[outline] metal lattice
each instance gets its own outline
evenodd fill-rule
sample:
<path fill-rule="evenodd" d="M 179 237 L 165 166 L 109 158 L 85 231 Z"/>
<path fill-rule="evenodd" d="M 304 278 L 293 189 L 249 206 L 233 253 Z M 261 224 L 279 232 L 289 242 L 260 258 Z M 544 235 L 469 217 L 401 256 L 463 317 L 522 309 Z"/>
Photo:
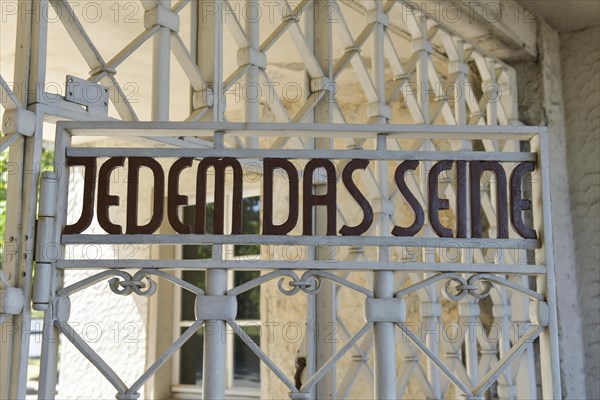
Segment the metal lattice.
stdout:
<path fill-rule="evenodd" d="M 107 91 L 99 101 L 83 105 L 72 92 L 63 97 L 43 96 L 48 22 L 39 17 L 47 1 L 19 1 L 19 7 L 35 10 L 18 24 L 17 42 L 27 44 L 17 52 L 17 66 L 29 66 L 15 74 L 15 88 L 29 85 L 30 90 L 14 90 L 0 77 L 4 115 L 2 150 L 10 150 L 10 162 L 27 168 L 9 176 L 5 249 L 14 243 L 14 257 L 5 257 L 1 272 L 3 324 L 27 327 L 34 265 L 38 279 L 33 295 L 48 300 L 44 321 L 55 328 L 45 332 L 47 340 L 63 334 L 114 386 L 119 399 L 136 398 L 141 387 L 203 324 L 229 325 L 289 390 L 291 398 L 348 398 L 359 376 L 373 385 L 374 398 L 445 398 L 462 396 L 473 398 L 537 398 L 534 341 L 539 338 L 543 397 L 559 398 L 556 321 L 544 132 L 518 123 L 514 71 L 403 1 L 304 0 L 293 5 L 284 0 L 275 2 L 280 21 L 264 26 L 259 19 L 242 21 L 239 9 L 230 1 L 143 1 L 145 30 L 107 62 L 100 54 L 67 0 L 51 0 L 51 4 L 91 71 L 87 82 Z M 156 157 L 176 157 L 186 151 L 197 157 L 222 152 L 244 159 L 280 151 L 302 160 L 319 153 L 319 157 L 342 160 L 342 151 L 376 159 L 362 179 L 378 209 L 369 239 L 339 240 L 338 262 L 334 268 L 319 261 L 319 251 L 307 251 L 308 257 L 291 267 L 284 262 L 249 263 L 248 268 L 264 270 L 263 276 L 236 288 L 227 288 L 227 267 L 219 256 L 201 266 L 208 271 L 205 292 L 164 271 L 173 268 L 195 268 L 181 260 L 107 260 L 93 265 L 82 260 L 57 259 L 38 249 L 48 244 L 132 243 L 143 239 L 105 235 L 61 235 L 67 212 L 68 179 L 49 172 L 41 176 L 41 204 L 37 212 L 38 175 L 25 172 L 39 170 L 44 120 L 75 120 L 59 125 L 56 136 L 56 165 L 65 165 L 66 156 L 146 155 Z M 389 151 L 401 156 L 418 152 L 427 166 L 444 157 L 476 157 L 483 152 L 506 162 L 536 160 L 541 176 L 533 185 L 533 200 L 540 211 L 531 218 L 541 237 L 524 248 L 513 232 L 491 251 L 487 240 L 456 240 L 458 254 L 454 262 L 444 262 L 431 226 L 411 242 L 391 243 L 385 239 L 396 222 L 389 208 L 401 201 L 398 190 L 388 191 L 388 163 L 382 154 Z M 104 280 L 115 294 L 153 296 L 157 287 L 151 277 L 159 277 L 196 295 L 197 319 L 135 383 L 125 383 L 69 325 L 69 296 Z M 239 326 L 231 309 L 237 295 L 277 278 L 282 295 L 295 296 L 302 292 L 309 296 L 308 323 L 334 320 L 340 325 L 340 342 L 335 346 L 306 339 L 307 371 L 300 388 Z M 186 75 L 192 89 L 190 114 L 185 123 L 141 122 L 115 76 L 120 65 L 152 37 L 153 43 L 152 121 L 169 121 L 171 52 Z M 2 345 L 1 374 L 3 397 L 24 398 L 28 343 L 26 328 Z M 300 72 L 306 96 L 291 104 L 277 86 L 270 57 L 286 36 L 303 67 Z M 224 343 L 209 337 L 207 343 L 203 393 L 206 398 L 224 398 Z M 92 149 L 71 145 L 71 135 L 117 135 L 138 143 L 160 143 L 165 149 Z M 56 383 L 57 342 L 46 340 L 43 349 L 39 398 L 54 398 Z M 334 304 L 346 290 L 364 298 L 366 322 L 354 332 Z M 236 86 L 269 88 L 258 101 L 243 101 L 243 117 L 226 108 L 229 93 Z M 493 185 L 485 187 L 481 200 L 488 238 L 497 237 L 496 194 Z M 62 273 L 68 268 L 103 269 L 94 276 L 61 288 Z M 451 331 L 455 340 L 443 340 L 440 323 L 453 316 L 474 329 Z M 180 13 L 187 8 L 192 16 L 192 44 L 189 48 L 180 36 Z M 423 205 L 427 194 L 427 180 L 415 173 L 407 182 Z M 355 81 L 360 103 L 356 110 L 342 90 L 349 80 Z M 229 76 L 224 76 L 223 53 L 236 51 L 238 63 Z M 181 238 L 158 235 L 143 238 L 144 243 L 180 243 Z M 253 244 L 283 244 L 275 238 L 247 238 Z M 188 239 L 226 245 L 227 238 L 205 237 Z M 316 240 L 285 239 L 311 249 Z M 448 198 L 457 198 L 452 185 L 447 183 L 442 193 Z M 334 370 L 347 356 L 341 381 Z M 413 323 L 424 324 L 426 334 L 414 333 Z M 349 212 L 338 205 L 339 219 L 346 221 Z M 499 329 L 497 340 L 490 340 L 490 325 Z M 108 98 L 119 116 L 108 117 Z M 415 241 L 422 246 L 418 252 L 406 251 Z M 324 236 L 324 225 L 315 223 L 317 236 Z M 224 43 L 225 28 L 235 43 Z M 316 301 L 330 304 L 317 312 Z M 246 3 L 260 8 L 260 1 L 250 0 Z M 347 21 L 362 21 L 358 28 Z M 524 142 L 531 150 L 520 152 Z M 529 276 L 538 278 L 532 287 Z"/>

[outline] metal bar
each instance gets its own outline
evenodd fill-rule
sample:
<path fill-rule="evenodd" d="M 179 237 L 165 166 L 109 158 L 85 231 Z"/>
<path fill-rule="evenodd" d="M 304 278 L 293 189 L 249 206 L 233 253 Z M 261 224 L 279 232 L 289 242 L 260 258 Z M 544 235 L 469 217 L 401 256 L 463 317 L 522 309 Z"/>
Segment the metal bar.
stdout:
<path fill-rule="evenodd" d="M 44 323 L 47 328 L 43 330 L 42 356 L 40 362 L 40 382 L 38 392 L 38 398 L 41 400 L 54 398 L 56 391 L 59 342 L 57 339 L 59 334 L 58 327 L 54 324 L 53 317 L 55 291 L 62 287 L 62 283 L 64 272 L 61 270 L 57 270 L 55 275 L 55 279 L 48 283 L 51 289 L 51 295 L 49 307 L 44 316 Z M 54 236 L 58 243 L 62 228 L 66 222 L 67 216 L 68 204 L 67 200 L 70 170 L 66 169 L 61 172 L 58 185 L 56 205 L 55 230 Z M 70 144 L 71 136 L 61 129 L 57 129 L 55 140 L 55 166 L 66 165 L 66 155 L 65 148 Z M 62 248 L 64 252 L 64 246 Z"/>
<path fill-rule="evenodd" d="M 21 101 L 20 101 L 1 75 L 0 76 L 0 103 L 5 111 L 15 110 L 23 107 Z"/>
<path fill-rule="evenodd" d="M 136 394 L 142 386 L 165 362 L 189 340 L 203 324 L 203 321 L 196 320 L 193 325 L 186 329 L 186 331 L 162 354 L 160 356 L 128 390 L 128 394 Z"/>
<path fill-rule="evenodd" d="M 165 27 L 160 27 L 154 36 L 153 51 L 152 74 L 152 120 L 159 121 L 169 121 L 170 90 L 170 70 L 171 32 L 169 28 Z M 171 0 L 159 0 L 157 6 L 170 11 Z"/>
<path fill-rule="evenodd" d="M 151 122 L 101 121 L 94 123 L 82 121 L 61 121 L 62 128 L 70 131 L 74 135 L 111 136 L 110 130 L 116 131 L 111 135 L 127 136 L 129 131 L 144 130 L 143 136 L 149 135 L 151 131 L 158 130 L 171 131 L 179 136 L 194 135 L 211 135 L 216 131 L 237 135 L 270 136 L 268 135 L 283 136 L 293 133 L 296 137 L 299 134 L 309 134 L 314 137 L 317 132 L 320 136 L 329 137 L 338 134 L 347 137 L 358 134 L 373 138 L 381 134 L 389 136 L 399 135 L 403 138 L 424 139 L 460 139 L 479 140 L 486 138 L 528 140 L 540 133 L 540 127 L 518 125 L 512 126 L 470 126 L 415 125 L 401 124 L 352 124 L 348 125 L 316 123 L 312 124 L 294 123 L 270 123 L 263 122 L 257 123 L 212 121 L 205 122 Z"/>
<path fill-rule="evenodd" d="M 387 236 L 390 232 L 381 232 L 382 236 L 317 236 L 275 235 L 228 235 L 190 234 L 186 235 L 174 234 L 123 234 L 119 235 L 103 234 L 74 234 L 62 235 L 61 244 L 192 244 L 196 245 L 205 244 L 261 244 L 311 246 L 317 243 L 322 243 L 323 245 L 352 246 L 399 246 L 430 247 L 474 248 L 528 249 L 540 247 L 540 241 L 536 239 L 495 239 L 483 238 L 479 239 L 467 238 L 403 237 Z"/>
<path fill-rule="evenodd" d="M 374 399 L 387 399 L 392 400 L 397 398 L 396 387 L 396 341 L 395 324 L 391 322 L 374 322 L 374 348 L 375 352 L 374 367 L 375 384 L 374 393 Z M 375 298 L 393 298 L 395 281 L 393 270 L 374 272 L 373 290 Z M 382 236 L 390 234 L 390 216 L 383 214 L 380 217 L 380 223 L 378 227 L 378 234 Z M 377 162 L 377 177 L 380 182 L 387 182 L 388 172 L 387 162 Z M 383 263 L 389 263 L 390 257 L 388 248 L 380 246 L 378 250 L 378 262 Z M 389 199 L 387 185 L 380 183 L 381 203 Z M 381 150 L 385 149 L 386 143 L 384 136 L 379 136 L 377 144 L 377 148 Z M 385 208 L 382 203 L 382 210 Z"/>
<path fill-rule="evenodd" d="M 0 364 L 0 396 L 7 392 L 7 398 L 25 398 L 30 334 L 30 305 L 33 265 L 33 256 L 35 249 L 35 235 L 39 163 L 41 159 L 43 127 L 43 116 L 36 112 L 34 133 L 32 137 L 17 140 L 10 146 L 9 162 L 15 162 L 20 168 L 15 174 L 9 175 L 7 207 L 10 211 L 7 216 L 5 238 L 15 246 L 15 254 L 3 267 L 3 272 L 10 272 L 12 285 L 23 290 L 25 305 L 21 313 L 8 319 L 7 323 L 12 323 L 14 334 L 0 345 L 2 354 L 6 354 Z M 18 19 L 14 77 L 16 90 L 15 94 L 22 106 L 35 103 L 44 85 L 46 65 L 47 20 L 42 16 L 44 7 L 48 7 L 47 1 L 20 1 L 16 7 L 23 17 Z"/>
<path fill-rule="evenodd" d="M 119 377 L 115 371 L 94 351 L 84 339 L 80 337 L 68 323 L 57 323 L 60 332 L 80 351 L 82 355 L 90 361 L 115 388 L 118 392 L 123 394 L 127 392 L 128 389 L 126 385 Z"/>
<path fill-rule="evenodd" d="M 207 269 L 222 268 L 225 263 L 237 270 L 250 270 L 263 269 L 272 270 L 307 269 L 328 270 L 332 271 L 339 270 L 350 270 L 373 271 L 383 270 L 412 271 L 429 271 L 467 273 L 475 273 L 483 271 L 491 273 L 503 273 L 531 275 L 544 274 L 548 269 L 543 265 L 483 264 L 460 263 L 444 264 L 420 262 L 388 262 L 368 261 L 354 262 L 332 261 L 278 260 L 260 262 L 253 260 L 235 260 L 231 261 L 209 260 L 168 260 L 146 259 L 110 260 L 92 260 L 74 259 L 57 261 L 57 269 L 137 269 L 141 268 L 160 269 Z"/>
<path fill-rule="evenodd" d="M 551 206 L 549 190 L 542 190 L 543 187 L 549 188 L 550 181 L 549 174 L 550 170 L 548 156 L 549 152 L 548 145 L 548 133 L 545 129 L 538 137 L 532 140 L 531 147 L 533 151 L 538 151 L 540 155 L 540 166 L 543 178 L 533 185 L 533 198 L 538 201 L 535 208 L 534 223 L 539 230 L 543 226 L 540 234 L 543 239 L 543 252 L 544 262 L 547 263 L 548 270 L 545 276 L 541 275 L 537 279 L 537 291 L 546 296 L 549 312 L 549 325 L 542 332 L 540 336 L 540 360 L 543 373 L 542 378 L 542 387 L 543 397 L 549 399 L 558 399 L 562 398 L 560 375 L 558 328 L 556 301 L 556 292 L 554 268 L 554 255 Z"/>
<path fill-rule="evenodd" d="M 306 18 L 306 36 L 308 47 L 312 50 L 312 54 L 321 72 L 321 87 L 313 87 L 311 78 L 317 78 L 308 63 L 305 78 L 306 93 L 310 95 L 305 99 L 305 106 L 299 111 L 298 116 L 312 107 L 312 113 L 308 112 L 310 122 L 317 123 L 333 123 L 333 105 L 336 99 L 330 87 L 325 87 L 327 81 L 333 82 L 333 58 L 332 25 L 326 16 L 333 6 L 333 2 L 329 0 L 313 1 L 312 7 L 306 10 L 308 18 Z M 308 386 L 311 398 L 320 399 L 336 399 L 336 370 L 335 361 L 331 363 L 336 354 L 336 340 L 327 340 L 323 334 L 336 320 L 336 296 L 337 286 L 333 281 L 324 279 L 321 283 L 320 291 L 309 299 L 309 307 L 313 307 L 315 311 L 314 327 L 315 341 L 308 341 L 308 347 L 314 346 L 314 360 L 309 360 L 311 376 L 307 374 L 309 381 L 303 384 L 303 388 L 321 373 L 320 379 L 315 380 L 315 387 Z M 316 235 L 326 235 L 327 229 L 327 210 L 322 207 L 315 207 L 314 212 L 314 231 Z M 334 146 L 331 138 L 315 138 L 313 142 L 314 149 L 329 149 Z M 331 254 L 324 254 L 323 247 L 315 246 L 312 250 L 314 260 L 322 260 L 331 258 Z M 327 193 L 327 186 L 322 182 L 314 184 L 314 194 L 323 195 Z M 296 25 L 289 31 L 295 32 Z M 323 370 L 329 364 L 329 370 Z"/>
<path fill-rule="evenodd" d="M 507 152 L 454 151 L 450 152 L 432 151 L 402 151 L 368 150 L 311 149 L 282 149 L 275 152 L 271 149 L 236 149 L 232 148 L 220 149 L 192 148 L 101 148 L 71 147 L 67 149 L 67 156 L 80 157 L 112 157 L 123 156 L 127 157 L 144 156 L 157 158 L 162 157 L 169 157 L 173 158 L 190 157 L 196 158 L 215 157 L 254 158 L 256 159 L 269 158 L 308 159 L 318 158 L 341 159 L 366 158 L 370 160 L 407 160 L 430 161 L 452 160 L 513 162 L 536 161 L 537 157 L 535 153 Z"/>
<path fill-rule="evenodd" d="M 219 400 L 225 398 L 225 379 L 226 373 L 225 369 L 226 357 L 225 328 L 225 321 L 221 320 L 206 320 L 205 325 L 204 338 L 203 381 L 202 379 L 203 399 L 210 399 Z M 227 290 L 227 269 L 211 269 L 206 272 L 206 295 L 225 295 Z M 220 257 L 222 253 L 214 256 Z"/>

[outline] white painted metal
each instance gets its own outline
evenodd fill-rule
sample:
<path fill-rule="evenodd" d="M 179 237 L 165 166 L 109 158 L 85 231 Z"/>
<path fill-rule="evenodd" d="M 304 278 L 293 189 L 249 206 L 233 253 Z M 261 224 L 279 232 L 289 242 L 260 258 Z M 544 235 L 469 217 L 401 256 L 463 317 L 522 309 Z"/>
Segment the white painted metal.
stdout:
<path fill-rule="evenodd" d="M 63 166 L 68 155 L 230 156 L 254 159 L 276 154 L 293 158 L 368 158 L 376 161 L 364 182 L 381 205 L 375 235 L 361 238 L 238 237 L 236 242 L 278 245 L 295 244 L 311 248 L 317 239 L 352 248 L 349 257 L 331 264 L 317 254 L 294 263 L 293 268 L 307 271 L 301 277 L 289 270 L 290 263 L 267 260 L 234 264 L 217 257 L 206 262 L 159 260 L 50 260 L 37 253 L 39 276 L 51 272 L 52 279 L 33 293 L 50 329 L 45 331 L 39 398 L 50 399 L 55 395 L 58 348 L 54 339 L 59 332 L 75 345 L 115 387 L 120 399 L 136 398 L 143 383 L 205 323 L 199 319 L 129 388 L 68 324 L 69 296 L 95 282 L 108 281 L 115 294 L 152 295 L 156 288 L 149 275 L 158 275 L 181 287 L 187 284 L 160 269 L 207 269 L 207 295 L 234 296 L 242 291 L 241 286 L 227 291 L 227 269 L 273 269 L 253 282 L 254 286 L 284 277 L 290 285 L 278 285 L 285 296 L 305 292 L 310 300 L 309 320 L 321 323 L 336 319 L 345 335 L 337 346 L 319 344 L 308 349 L 308 378 L 298 390 L 287 375 L 230 319 L 207 321 L 204 329 L 224 330 L 226 322 L 289 389 L 291 398 L 350 398 L 360 370 L 373 385 L 375 398 L 398 398 L 417 388 L 429 398 L 457 397 L 480 398 L 495 381 L 501 398 L 534 398 L 536 376 L 531 341 L 540 335 L 543 398 L 560 398 L 556 302 L 552 254 L 546 135 L 537 128 L 517 126 L 514 70 L 403 1 L 303 1 L 291 8 L 285 0 L 279 3 L 287 12 L 272 33 L 260 38 L 261 22 L 203 14 L 208 6 L 231 11 L 232 4 L 225 0 L 179 1 L 171 7 L 170 0 L 144 1 L 146 29 L 106 63 L 67 0 L 49 0 L 91 70 L 89 79 L 113 90 L 113 103 L 122 121 L 137 121 L 137 115 L 114 76 L 117 68 L 151 36 L 154 42 L 152 118 L 156 123 L 117 122 L 74 105 L 59 96 L 50 101 L 43 89 L 48 21 L 39 16 L 47 1 L 18 0 L 19 10 L 35 10 L 18 21 L 14 92 L 0 76 L 4 130 L 11 135 L 2 139 L 2 151 L 9 149 L 11 162 L 23 166 L 21 173 L 10 175 L 6 243 L 15 244 L 16 254 L 2 265 L 0 285 L 21 289 L 27 304 L 31 294 L 38 177 L 31 173 L 41 158 L 42 120 L 74 119 L 57 127 L 56 162 Z M 386 209 L 387 202 L 396 200 L 398 191 L 387 192 L 387 159 L 418 159 L 430 162 L 443 159 L 483 159 L 503 161 L 536 161 L 543 177 L 533 185 L 534 221 L 540 240 L 503 239 L 499 241 L 501 258 L 491 263 L 484 258 L 487 239 L 446 240 L 429 237 L 405 239 L 388 237 L 393 221 Z M 347 290 L 367 298 L 401 298 L 418 292 L 424 321 L 433 324 L 440 321 L 441 295 L 459 302 L 459 316 L 469 323 L 479 323 L 474 332 L 462 334 L 458 344 L 440 343 L 430 338 L 423 339 L 397 320 L 368 322 L 355 334 L 350 333 L 337 313 L 334 300 Z M 269 50 L 287 34 L 305 66 L 307 95 L 298 112 L 291 116 L 276 89 L 266 104 L 280 124 L 261 120 L 259 101 L 245 101 L 243 123 L 227 123 L 224 90 L 242 79 L 245 84 L 274 88 L 268 72 Z M 60 179 L 55 213 L 51 203 L 42 203 L 38 220 L 38 245 L 52 237 L 58 243 L 211 243 L 227 245 L 232 238 L 213 236 L 59 236 L 66 220 L 68 179 Z M 0 398 L 24 398 L 28 347 L 29 307 L 24 307 L 21 313 L 0 315 L 4 327 L 21 327 L 10 341 L 0 343 Z M 343 105 L 336 96 L 336 79 L 351 66 L 367 98 L 368 125 L 330 124 L 345 121 Z M 203 394 L 207 398 L 224 398 L 225 342 L 217 335 L 207 336 Z M 194 90 L 188 122 L 169 122 L 171 51 L 181 65 Z M 70 146 L 70 137 L 75 136 L 128 136 L 187 149 L 84 149 Z M 491 293 L 494 318 L 503 332 L 498 346 L 487 341 L 477 303 L 485 290 L 473 289 L 477 282 L 494 283 Z M 450 244 L 463 249 L 459 261 L 440 264 L 440 248 L 398 260 L 402 248 L 416 241 L 424 247 Z M 223 74 L 223 26 L 230 30 L 238 49 L 238 68 L 227 78 Z M 94 277 L 61 290 L 62 270 L 70 268 L 101 269 Z M 179 36 L 179 12 L 186 7 L 192 8 L 192 39 L 190 51 Z M 332 6 L 339 14 L 335 24 L 320 17 L 302 27 L 294 13 L 322 12 Z M 416 126 L 388 124 L 392 105 L 402 103 Z M 482 198 L 491 236 L 495 233 L 494 187 Z M 336 364 L 349 352 L 355 365 L 336 383 Z M 485 94 L 477 99 L 467 65 L 474 62 Z M 374 273 L 372 290 L 353 283 L 350 274 Z M 346 12 L 358 13 L 366 21 L 354 38 Z M 538 249 L 534 266 L 523 260 L 525 249 L 510 252 L 517 245 Z M 538 324 L 510 339 L 506 332 L 516 324 Z M 450 82 L 458 97 L 453 105 L 440 87 Z M 369 44 L 372 52 L 370 71 L 359 51 Z M 378 260 L 369 260 L 362 251 L 369 246 L 378 246 Z M 473 142 L 481 140 L 487 152 L 471 153 Z M 273 147 L 261 147 L 259 138 L 276 137 Z M 339 35 L 343 48 L 340 55 L 333 45 L 332 34 Z M 519 140 L 532 143 L 532 152 L 519 152 Z M 526 275 L 537 275 L 536 292 L 528 287 Z M 448 77 L 441 74 L 437 63 L 447 63 Z M 451 150 L 440 151 L 442 141 L 452 141 Z M 368 356 L 374 347 L 374 378 Z M 410 184 L 415 192 L 421 187 L 416 177 Z M 247 6 L 261 6 L 259 0 L 247 0 Z M 426 368 L 419 361 L 419 351 L 426 357 Z M 449 184 L 445 197 L 456 195 Z M 125 270 L 142 269 L 132 276 Z M 467 361 L 462 363 L 463 344 Z M 489 100 L 500 94 L 500 102 Z"/>

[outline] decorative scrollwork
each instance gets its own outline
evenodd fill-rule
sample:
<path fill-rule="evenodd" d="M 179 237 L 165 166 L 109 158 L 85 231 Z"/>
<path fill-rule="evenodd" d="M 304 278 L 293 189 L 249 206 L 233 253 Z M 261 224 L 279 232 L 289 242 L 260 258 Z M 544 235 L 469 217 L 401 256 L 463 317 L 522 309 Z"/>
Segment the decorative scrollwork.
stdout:
<path fill-rule="evenodd" d="M 288 271 L 292 273 L 288 275 L 292 280 L 288 282 L 288 286 L 292 289 L 287 289 L 283 286 L 285 279 L 283 276 L 278 282 L 278 287 L 281 292 L 286 295 L 291 296 L 297 294 L 301 290 L 307 294 L 315 294 L 319 291 L 321 286 L 318 278 L 310 276 L 305 277 L 306 273 L 301 279 L 294 272 Z"/>
<path fill-rule="evenodd" d="M 147 271 L 139 270 L 133 277 L 129 274 L 125 273 L 126 276 L 114 277 L 108 281 L 110 289 L 116 294 L 125 296 L 134 293 L 141 296 L 151 296 L 156 292 L 157 286 L 155 282 L 149 277 Z M 144 283 L 144 279 L 149 283 Z"/>
<path fill-rule="evenodd" d="M 470 295 L 476 298 L 481 299 L 487 297 L 493 287 L 493 284 L 480 275 L 477 274 L 470 277 L 468 280 L 459 275 L 452 275 L 446 283 L 443 291 L 443 295 L 450 300 L 454 301 L 458 301 L 462 299 L 467 295 Z M 482 284 L 478 286 L 477 281 Z M 453 283 L 457 283 L 454 286 Z"/>

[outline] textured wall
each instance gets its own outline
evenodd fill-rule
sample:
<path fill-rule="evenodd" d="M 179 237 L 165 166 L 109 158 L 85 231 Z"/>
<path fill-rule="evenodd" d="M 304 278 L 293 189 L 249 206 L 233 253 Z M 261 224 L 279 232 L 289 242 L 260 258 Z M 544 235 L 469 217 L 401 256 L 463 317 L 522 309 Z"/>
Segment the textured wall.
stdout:
<path fill-rule="evenodd" d="M 597 378 L 600 373 L 600 344 L 598 340 L 600 336 L 600 269 L 598 262 L 600 243 L 600 27 L 596 26 L 585 30 L 561 35 L 561 57 L 564 101 L 566 114 L 567 150 L 569 185 L 574 231 L 576 271 L 579 288 L 579 299 L 583 324 L 583 335 L 586 352 L 585 358 L 587 395 L 589 399 L 600 399 L 600 383 Z"/>
<path fill-rule="evenodd" d="M 110 291 L 108 283 L 104 281 L 71 296 L 72 305 L 69 322 L 94 350 L 97 351 L 127 385 L 131 385 L 145 370 L 147 333 L 146 322 L 148 298 L 133 295 L 129 296 L 119 296 Z M 58 397 L 62 399 L 114 399 L 117 391 L 100 373 L 66 338 L 61 337 L 58 392 Z M 123 257 L 144 258 L 148 256 L 148 246 L 143 246 L 124 248 L 116 248 L 112 246 L 68 246 L 67 251 L 67 258 L 87 258 L 91 259 Z M 75 170 L 70 185 L 69 200 L 68 223 L 73 223 L 81 214 L 81 201 L 83 189 L 83 181 L 82 170 Z M 65 275 L 65 286 L 85 278 L 99 271 L 68 271 Z M 121 206 L 111 207 L 111 221 L 124 225 L 125 217 L 125 201 L 121 199 Z M 123 184 L 125 176 L 122 169 L 117 169 L 111 178 Z M 103 233 L 95 217 L 87 233 Z M 149 198 L 149 185 L 142 186 L 140 200 Z M 111 194 L 123 195 L 121 187 L 111 188 Z M 103 146 L 118 146 L 123 144 L 104 141 Z"/>
<path fill-rule="evenodd" d="M 519 117 L 525 124 L 547 126 L 549 135 L 550 182 L 556 282 L 561 378 L 564 398 L 579 399 L 585 398 L 585 371 L 582 331 L 582 320 L 578 298 L 579 287 L 577 277 L 573 233 L 574 232 L 569 191 L 568 171 L 569 165 L 566 152 L 567 134 L 565 127 L 565 112 L 562 95 L 562 83 L 560 59 L 560 40 L 557 32 L 544 23 L 540 23 L 538 31 L 538 48 L 540 57 L 537 63 L 530 62 L 515 64 L 518 78 Z"/>
<path fill-rule="evenodd" d="M 563 397 L 575 399 L 585 398 L 585 387 L 581 316 L 577 298 L 578 288 L 575 270 L 575 260 L 573 234 L 568 178 L 568 163 L 566 157 L 566 136 L 560 62 L 560 47 L 558 34 L 543 22 L 540 26 L 540 38 L 539 47 L 541 55 L 540 61 L 542 92 L 542 124 L 548 126 L 549 138 L 550 179 L 555 268 L 560 348 L 561 372 Z"/>

